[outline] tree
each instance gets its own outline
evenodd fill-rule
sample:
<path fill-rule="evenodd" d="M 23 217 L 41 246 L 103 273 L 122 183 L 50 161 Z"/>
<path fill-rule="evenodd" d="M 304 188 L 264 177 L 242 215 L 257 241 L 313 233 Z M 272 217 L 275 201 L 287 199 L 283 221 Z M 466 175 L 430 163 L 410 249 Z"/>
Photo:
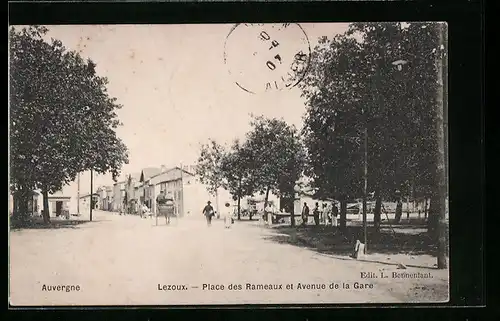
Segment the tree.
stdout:
<path fill-rule="evenodd" d="M 387 190 L 386 196 L 396 189 L 403 191 L 401 197 L 409 197 L 411 193 L 409 186 L 416 186 L 415 192 L 426 194 L 430 193 L 432 171 L 433 151 L 435 143 L 434 114 L 431 106 L 435 105 L 437 75 L 434 64 L 435 50 L 438 38 L 431 24 L 421 23 L 412 23 L 404 27 L 401 23 L 379 25 L 369 24 L 353 24 L 351 31 L 363 34 L 363 45 L 369 52 L 378 54 L 377 59 L 382 62 L 381 72 L 379 97 L 384 97 L 383 103 L 376 104 L 371 120 L 379 129 L 383 123 L 390 124 L 387 129 L 374 131 L 375 147 L 372 157 L 374 168 L 380 170 L 373 172 L 373 182 L 380 182 L 379 187 Z M 384 153 L 384 146 L 392 146 L 393 154 Z"/>
<path fill-rule="evenodd" d="M 299 134 L 296 128 L 287 124 L 284 120 L 274 118 L 270 119 L 262 116 L 254 116 L 251 122 L 252 130 L 246 134 L 246 148 L 250 155 L 249 171 L 256 190 L 265 195 L 264 208 L 268 205 L 269 192 L 273 192 L 278 195 L 288 196 L 292 193 L 295 197 L 294 186 L 303 173 L 303 169 L 305 162 L 305 151 Z M 291 217 L 291 224 L 294 225 L 294 214 Z"/>
<path fill-rule="evenodd" d="M 365 78 L 362 73 L 367 71 L 360 62 L 363 58 L 362 48 L 357 40 L 341 34 L 330 41 L 325 37 L 320 40 L 319 44 L 313 52 L 309 72 L 300 87 L 306 100 L 306 114 L 303 131 L 305 143 L 308 153 L 306 174 L 312 178 L 312 187 L 317 190 L 316 197 L 323 198 L 335 198 L 341 201 L 340 222 L 341 229 L 345 228 L 346 222 L 347 199 L 356 197 L 361 195 L 361 165 L 362 161 L 359 134 L 362 125 L 361 120 L 362 99 L 364 94 Z"/>
<path fill-rule="evenodd" d="M 48 29 L 36 26 L 20 29 L 10 28 L 10 101 L 11 183 L 15 190 L 41 189 L 44 200 L 43 212 L 45 222 L 49 222 L 48 203 L 48 194 L 55 192 L 76 178 L 77 173 L 92 169 L 101 174 L 111 172 L 114 179 L 119 175 L 121 166 L 128 161 L 127 148 L 116 135 L 115 130 L 120 124 L 115 111 L 121 107 L 107 92 L 108 79 L 97 76 L 95 70 L 96 64 L 90 60 L 85 61 L 78 53 L 66 50 L 60 41 L 54 39 L 49 43 L 43 39 Z"/>
<path fill-rule="evenodd" d="M 201 146 L 200 154 L 197 161 L 196 171 L 195 171 L 201 182 L 207 186 L 208 192 L 216 197 L 216 210 L 219 215 L 218 193 L 218 189 L 222 187 L 223 181 L 222 161 L 226 152 L 225 151 L 223 146 L 219 144 L 214 140 L 211 139 L 208 143 Z"/>
<path fill-rule="evenodd" d="M 222 186 L 230 192 L 237 201 L 237 212 L 238 220 L 241 220 L 241 199 L 245 196 L 250 196 L 254 194 L 255 190 L 255 184 L 251 172 L 251 164 L 252 160 L 251 156 L 251 152 L 245 144 L 242 145 L 238 140 L 235 140 L 232 145 L 230 150 L 225 154 L 221 161 L 221 168 L 223 180 L 222 181 Z"/>
<path fill-rule="evenodd" d="M 360 194 L 357 188 L 345 189 L 344 184 L 356 184 L 362 162 L 352 154 L 357 154 L 356 149 L 349 145 L 359 137 L 360 125 L 366 129 L 368 140 L 368 188 L 375 191 L 375 229 L 380 227 L 381 198 L 394 198 L 396 189 L 402 192 L 400 198 L 411 194 L 431 197 L 431 208 L 429 216 L 429 231 L 439 231 L 438 248 L 445 248 L 444 221 L 445 177 L 440 169 L 445 168 L 442 122 L 443 88 L 440 74 L 442 59 L 439 55 L 443 46 L 441 31 L 434 23 L 356 23 L 351 25 L 347 33 L 335 37 L 331 40 L 322 38 L 318 47 L 313 51 L 310 72 L 301 85 L 307 104 L 307 113 L 304 132 L 309 154 L 309 171 L 322 195 L 335 195 L 329 187 L 344 189 L 341 193 Z M 438 265 L 443 266 L 442 259 L 438 259 Z M 343 153 L 347 149 L 355 152 Z M 342 163 L 347 158 L 350 162 Z"/>
<path fill-rule="evenodd" d="M 350 26 L 349 31 L 330 40 L 323 38 L 313 52 L 310 72 L 301 86 L 308 106 L 305 128 L 306 139 L 311 161 L 309 168 L 322 195 L 345 198 L 341 195 L 359 196 L 361 191 L 354 187 L 346 188 L 344 184 L 354 184 L 362 178 L 359 140 L 361 129 L 366 126 L 368 137 L 368 189 L 375 192 L 375 227 L 379 227 L 382 198 L 393 198 L 395 190 L 409 190 L 405 187 L 410 181 L 416 193 L 428 193 L 430 189 L 431 164 L 434 139 L 433 123 L 434 117 L 430 107 L 434 104 L 436 76 L 433 61 L 433 50 L 437 39 L 429 24 L 413 23 L 404 26 L 400 23 L 355 23 Z M 337 194 L 330 189 L 337 189 Z M 343 154 L 347 150 L 349 155 Z"/>

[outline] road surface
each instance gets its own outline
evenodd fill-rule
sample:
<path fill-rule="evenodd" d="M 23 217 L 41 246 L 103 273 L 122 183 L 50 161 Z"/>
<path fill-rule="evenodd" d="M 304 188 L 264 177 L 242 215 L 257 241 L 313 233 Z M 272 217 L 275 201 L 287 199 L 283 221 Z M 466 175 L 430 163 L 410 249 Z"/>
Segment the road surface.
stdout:
<path fill-rule="evenodd" d="M 386 278 L 361 278 L 361 273 L 379 275 L 383 268 L 389 274 L 397 270 L 381 265 L 361 262 L 347 258 L 342 260 L 323 255 L 311 250 L 287 244 L 279 244 L 267 238 L 272 231 L 251 222 L 235 222 L 231 229 L 224 229 L 222 220 L 215 221 L 209 229 L 202 217 L 184 218 L 168 227 L 161 218 L 157 227 L 154 219 L 141 219 L 136 216 L 120 216 L 114 213 L 95 211 L 93 222 L 77 225 L 73 228 L 16 230 L 10 232 L 10 301 L 12 305 L 148 305 L 257 304 L 360 303 L 387 303 L 434 300 L 427 295 L 419 295 L 419 289 L 443 285 L 443 271 L 430 270 L 431 278 L 415 280 Z M 355 288 L 355 283 L 370 284 L 372 288 Z M 429 271 L 409 268 L 405 272 Z M 50 286 L 55 286 L 57 291 L 48 291 Z M 305 288 L 299 290 L 299 282 Z M 306 289 L 314 285 L 318 289 Z"/>

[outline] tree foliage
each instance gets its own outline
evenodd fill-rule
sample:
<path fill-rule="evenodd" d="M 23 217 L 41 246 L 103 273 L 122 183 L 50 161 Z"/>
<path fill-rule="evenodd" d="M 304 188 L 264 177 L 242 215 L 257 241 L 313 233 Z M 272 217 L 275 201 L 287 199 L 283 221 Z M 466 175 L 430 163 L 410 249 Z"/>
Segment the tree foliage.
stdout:
<path fill-rule="evenodd" d="M 223 146 L 219 144 L 214 140 L 211 139 L 207 144 L 202 144 L 199 157 L 198 157 L 195 174 L 199 177 L 200 181 L 207 186 L 208 192 L 214 195 L 221 186 L 222 188 L 223 180 L 222 161 L 226 152 Z"/>
<path fill-rule="evenodd" d="M 306 153 L 299 133 L 295 126 L 290 126 L 283 119 L 270 118 L 266 118 L 262 116 L 254 116 L 251 122 L 252 129 L 247 133 L 246 140 L 246 148 L 251 156 L 250 171 L 254 181 L 256 190 L 263 194 L 266 193 L 265 205 L 267 205 L 267 198 L 270 191 L 277 195 L 282 196 L 292 193 L 296 183 L 303 173 Z"/>
<path fill-rule="evenodd" d="M 45 41 L 44 37 L 48 30 L 43 27 L 33 26 L 21 29 L 11 28 L 9 33 L 10 57 L 10 141 L 11 161 L 10 176 L 14 189 L 19 188 L 32 189 L 39 188 L 48 193 L 55 192 L 75 179 L 77 173 L 92 169 L 101 174 L 110 172 L 115 179 L 119 175 L 122 164 L 128 163 L 127 148 L 116 135 L 115 130 L 120 124 L 115 111 L 121 107 L 107 92 L 108 79 L 96 75 L 96 65 L 91 59 L 85 61 L 76 51 L 67 51 L 60 40 Z"/>
<path fill-rule="evenodd" d="M 253 168 L 252 161 L 252 155 L 246 144 L 241 144 L 239 140 L 235 140 L 228 151 L 221 160 L 221 170 L 223 179 L 222 182 L 222 186 L 234 196 L 240 199 L 245 196 L 250 196 L 254 194 L 255 190 L 255 176 L 251 169 Z"/>
<path fill-rule="evenodd" d="M 416 187 L 415 193 L 426 194 L 430 189 L 435 138 L 433 122 L 436 86 L 435 53 L 438 46 L 434 28 L 425 23 L 412 23 L 405 25 L 398 23 L 355 23 L 350 26 L 349 31 L 332 39 L 322 38 L 313 52 L 310 71 L 301 86 L 307 105 L 307 112 L 304 129 L 305 141 L 308 148 L 308 172 L 323 196 L 337 197 L 342 194 L 357 198 L 362 195 L 363 163 L 363 150 L 362 129 L 366 126 L 368 133 L 368 187 L 370 191 L 381 189 L 383 197 L 392 197 L 396 188 L 406 192 L 411 184 Z"/>
<path fill-rule="evenodd" d="M 208 186 L 209 191 L 214 194 L 218 187 L 224 187 L 239 201 L 242 197 L 253 195 L 258 192 L 265 195 L 265 205 L 267 205 L 268 198 L 270 191 L 280 196 L 294 197 L 294 186 L 303 173 L 306 153 L 298 131 L 295 127 L 287 124 L 284 120 L 258 116 L 252 118 L 251 123 L 252 128 L 246 135 L 244 142 L 235 140 L 227 151 L 223 146 L 212 140 L 207 144 L 202 145 L 196 168 L 196 174 L 200 177 L 200 181 Z"/>

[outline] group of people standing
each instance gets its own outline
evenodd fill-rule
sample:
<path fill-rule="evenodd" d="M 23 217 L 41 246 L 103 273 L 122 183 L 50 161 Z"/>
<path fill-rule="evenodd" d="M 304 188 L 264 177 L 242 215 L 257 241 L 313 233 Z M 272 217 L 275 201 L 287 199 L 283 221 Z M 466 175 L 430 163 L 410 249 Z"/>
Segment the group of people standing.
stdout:
<path fill-rule="evenodd" d="M 324 202 L 320 208 L 319 202 L 316 202 L 314 207 L 312 211 L 314 222 L 317 226 L 321 224 L 326 225 L 338 226 L 338 217 L 339 211 L 337 205 L 333 202 L 329 204 L 325 203 Z M 302 218 L 302 225 L 306 226 L 310 215 L 310 211 L 309 207 L 305 201 L 304 203 L 301 214 Z"/>

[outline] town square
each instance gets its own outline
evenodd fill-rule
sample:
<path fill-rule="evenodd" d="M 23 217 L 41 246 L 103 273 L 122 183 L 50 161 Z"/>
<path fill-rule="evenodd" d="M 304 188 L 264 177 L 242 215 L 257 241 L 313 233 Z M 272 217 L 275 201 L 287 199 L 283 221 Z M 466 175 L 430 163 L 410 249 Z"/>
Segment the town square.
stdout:
<path fill-rule="evenodd" d="M 447 26 L 437 22 L 383 22 L 375 23 L 336 23 L 109 25 L 10 26 L 9 184 L 9 297 L 12 306 L 173 306 L 180 305 L 436 303 L 449 301 L 449 238 L 447 102 Z"/>

